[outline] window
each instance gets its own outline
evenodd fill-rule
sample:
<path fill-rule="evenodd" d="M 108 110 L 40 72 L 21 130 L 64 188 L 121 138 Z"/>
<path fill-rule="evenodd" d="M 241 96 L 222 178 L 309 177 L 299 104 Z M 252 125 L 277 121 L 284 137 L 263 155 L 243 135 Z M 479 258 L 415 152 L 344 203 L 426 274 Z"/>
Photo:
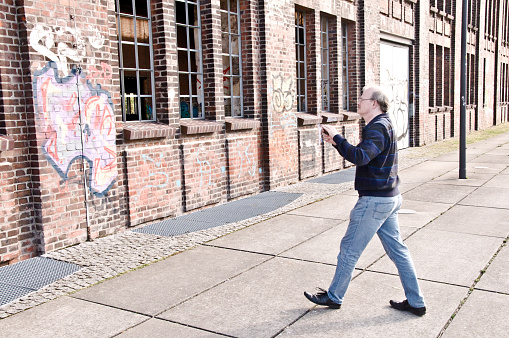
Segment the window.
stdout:
<path fill-rule="evenodd" d="M 435 45 L 433 44 L 429 44 L 429 107 L 435 107 Z"/>
<path fill-rule="evenodd" d="M 341 38 L 342 44 L 342 79 L 343 101 L 343 110 L 349 110 L 349 83 L 348 66 L 349 62 L 348 43 L 348 27 L 346 23 L 342 23 L 342 40 Z"/>
<path fill-rule="evenodd" d="M 220 4 L 221 20 L 222 42 L 223 81 L 224 105 L 226 116 L 240 117 L 243 116 L 243 99 L 242 76 L 241 48 L 240 25 L 240 0 L 221 0 Z"/>
<path fill-rule="evenodd" d="M 509 64 L 505 63 L 501 63 L 500 84 L 500 89 L 499 102 L 503 104 L 508 104 L 509 102 Z"/>
<path fill-rule="evenodd" d="M 116 0 L 116 10 L 119 40 L 119 56 L 123 118 L 124 121 L 145 121 L 155 120 L 154 67 L 153 59 L 152 36 L 151 19 L 149 2 L 146 0 L 132 0 L 124 1 Z"/>
<path fill-rule="evenodd" d="M 507 46 L 509 42 L 509 1 L 505 0 L 507 1 L 500 3 L 503 7 L 503 12 L 502 27 L 502 31 L 501 36 L 502 44 Z"/>
<path fill-rule="evenodd" d="M 303 11 L 296 11 L 295 16 L 295 33 L 296 55 L 297 100 L 297 112 L 305 112 L 307 108 L 307 76 L 306 51 L 305 16 Z"/>
<path fill-rule="evenodd" d="M 443 79 L 444 101 L 444 106 L 448 106 L 450 107 L 454 106 L 453 97 L 454 99 L 454 84 L 453 67 L 454 61 L 452 57 L 451 49 L 444 46 L 444 51 L 443 55 L 444 59 L 443 70 L 443 74 L 444 78 Z"/>
<path fill-rule="evenodd" d="M 477 84 L 476 79 L 477 71 L 475 61 L 475 54 L 467 53 L 467 97 L 466 104 L 471 105 L 477 105 L 476 94 L 477 93 L 476 84 Z"/>
<path fill-rule="evenodd" d="M 444 83 L 443 74 L 443 50 L 442 46 L 437 45 L 435 54 L 436 60 L 435 73 L 436 71 L 435 78 L 435 103 L 438 108 L 444 106 L 443 101 L 443 87 Z"/>
<path fill-rule="evenodd" d="M 321 78 L 321 86 L 322 108 L 323 111 L 330 111 L 330 80 L 329 76 L 330 72 L 329 57 L 329 21 L 326 17 L 322 17 L 321 22 Z"/>
<path fill-rule="evenodd" d="M 487 103 L 486 100 L 486 70 L 487 62 L 486 58 L 483 58 L 483 88 L 482 97 L 483 107 L 485 107 Z"/>
<path fill-rule="evenodd" d="M 178 64 L 179 90 L 180 118 L 204 118 L 203 89 L 203 77 L 201 49 L 201 24 L 199 6 L 199 1 L 185 0 L 175 0 L 175 9 L 177 40 Z"/>

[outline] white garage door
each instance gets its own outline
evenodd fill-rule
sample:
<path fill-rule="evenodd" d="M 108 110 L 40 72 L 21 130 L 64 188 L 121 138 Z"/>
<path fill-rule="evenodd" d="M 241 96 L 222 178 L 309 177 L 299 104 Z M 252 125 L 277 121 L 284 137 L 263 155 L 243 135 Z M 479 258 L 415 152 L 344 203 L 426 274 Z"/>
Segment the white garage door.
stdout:
<path fill-rule="evenodd" d="M 380 81 L 381 87 L 385 89 L 388 95 L 390 103 L 389 114 L 392 121 L 397 131 L 398 143 L 398 148 L 400 149 L 408 147 L 410 139 L 409 130 L 409 101 L 408 97 L 409 87 L 409 47 L 407 46 L 392 44 L 381 41 Z"/>

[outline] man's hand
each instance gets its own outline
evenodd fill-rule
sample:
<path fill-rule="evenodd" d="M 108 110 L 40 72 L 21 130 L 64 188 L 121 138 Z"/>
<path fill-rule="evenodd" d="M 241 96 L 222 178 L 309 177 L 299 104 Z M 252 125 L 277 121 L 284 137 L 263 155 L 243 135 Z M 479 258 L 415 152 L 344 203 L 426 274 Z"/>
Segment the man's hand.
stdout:
<path fill-rule="evenodd" d="M 327 125 L 322 125 L 322 132 L 323 140 L 328 143 L 335 145 L 336 145 L 333 139 L 334 136 L 339 134 L 335 127 Z"/>

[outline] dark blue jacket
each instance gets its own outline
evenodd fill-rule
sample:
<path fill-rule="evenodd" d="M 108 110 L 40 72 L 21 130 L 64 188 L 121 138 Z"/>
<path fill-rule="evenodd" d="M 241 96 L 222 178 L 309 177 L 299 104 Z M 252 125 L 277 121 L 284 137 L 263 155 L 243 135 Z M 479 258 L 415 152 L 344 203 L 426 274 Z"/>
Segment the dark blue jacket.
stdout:
<path fill-rule="evenodd" d="M 387 113 L 376 116 L 362 129 L 362 141 L 356 146 L 351 145 L 345 138 L 340 135 L 336 135 L 333 139 L 336 144 L 336 148 L 343 157 L 350 162 L 356 165 L 355 188 L 358 192 L 360 196 L 376 196 L 389 197 L 399 195 L 399 189 L 397 140 L 393 126 Z"/>

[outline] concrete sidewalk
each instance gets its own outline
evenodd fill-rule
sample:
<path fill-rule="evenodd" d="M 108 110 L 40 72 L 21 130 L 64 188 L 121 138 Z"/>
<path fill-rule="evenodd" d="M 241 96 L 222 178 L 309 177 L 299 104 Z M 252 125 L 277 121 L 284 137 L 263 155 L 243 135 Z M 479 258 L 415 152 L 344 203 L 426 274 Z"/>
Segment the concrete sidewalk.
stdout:
<path fill-rule="evenodd" d="M 335 310 L 313 305 L 303 297 L 303 290 L 311 291 L 318 286 L 327 288 L 334 272 L 339 243 L 348 223 L 349 212 L 356 200 L 355 190 L 339 189 L 340 193 L 298 208 L 290 208 L 274 217 L 262 218 L 256 223 L 224 236 L 210 240 L 158 262 L 10 316 L 0 321 L 0 337 L 62 336 L 110 337 L 118 335 L 128 337 L 208 337 L 218 336 L 251 337 L 297 336 L 304 337 L 384 337 L 388 336 L 423 337 L 491 337 L 506 336 L 509 331 L 509 250 L 506 245 L 509 234 L 509 132 L 468 146 L 467 180 L 458 180 L 458 151 L 443 155 L 400 171 L 404 201 L 400 217 L 402 235 L 411 251 L 429 311 L 423 318 L 391 309 L 389 299 L 404 300 L 404 295 L 395 267 L 385 254 L 378 239 L 374 238 L 359 261 L 356 272 L 341 309 Z M 325 186 L 305 183 L 281 189 L 289 191 L 316 191 Z"/>

